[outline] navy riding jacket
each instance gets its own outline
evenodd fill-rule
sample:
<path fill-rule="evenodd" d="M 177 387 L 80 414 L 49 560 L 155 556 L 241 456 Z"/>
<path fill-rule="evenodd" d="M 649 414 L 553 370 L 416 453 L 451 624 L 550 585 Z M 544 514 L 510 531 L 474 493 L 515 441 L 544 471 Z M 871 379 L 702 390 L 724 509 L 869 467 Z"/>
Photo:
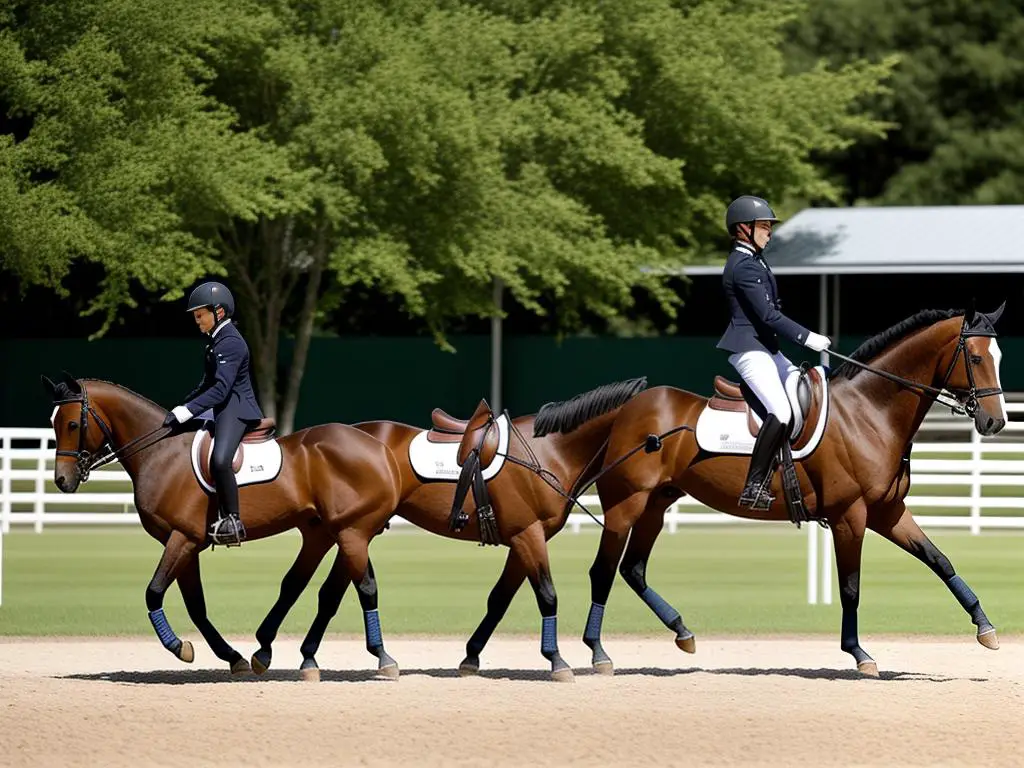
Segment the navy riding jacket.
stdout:
<path fill-rule="evenodd" d="M 736 243 L 728 258 L 723 274 L 723 284 L 731 315 L 731 322 L 716 347 L 735 354 L 760 349 L 772 354 L 779 352 L 779 336 L 803 346 L 808 338 L 808 330 L 782 313 L 776 280 L 767 262 L 744 243 Z"/>
<path fill-rule="evenodd" d="M 194 417 L 211 408 L 216 418 L 225 412 L 243 421 L 251 420 L 256 421 L 263 418 L 251 381 L 249 348 L 243 338 L 232 322 L 226 321 L 215 330 L 206 348 L 205 356 L 204 377 L 198 388 L 191 393 L 185 405 Z"/>

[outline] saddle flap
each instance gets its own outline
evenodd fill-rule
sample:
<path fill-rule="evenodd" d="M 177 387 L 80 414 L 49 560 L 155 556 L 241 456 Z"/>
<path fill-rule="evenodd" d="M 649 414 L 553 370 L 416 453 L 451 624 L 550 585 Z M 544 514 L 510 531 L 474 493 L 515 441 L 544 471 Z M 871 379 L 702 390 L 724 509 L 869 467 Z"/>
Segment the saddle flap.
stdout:
<path fill-rule="evenodd" d="M 239 487 L 252 484 L 270 482 L 277 478 L 283 466 L 283 454 L 280 443 L 271 436 L 255 441 L 243 441 L 239 446 L 232 459 L 232 469 Z M 215 485 L 210 470 L 210 462 L 215 436 L 212 432 L 212 424 L 207 421 L 207 426 L 197 431 L 192 441 L 191 454 L 191 461 L 194 474 L 201 487 L 209 493 L 215 492 Z M 269 429 L 273 429 L 272 423 Z"/>
<path fill-rule="evenodd" d="M 473 449 L 477 449 L 479 454 L 479 463 L 480 469 L 486 469 L 494 459 L 498 451 L 499 437 L 495 422 L 495 416 L 486 399 L 482 399 L 468 422 L 458 450 L 457 459 L 459 466 L 463 465 Z"/>

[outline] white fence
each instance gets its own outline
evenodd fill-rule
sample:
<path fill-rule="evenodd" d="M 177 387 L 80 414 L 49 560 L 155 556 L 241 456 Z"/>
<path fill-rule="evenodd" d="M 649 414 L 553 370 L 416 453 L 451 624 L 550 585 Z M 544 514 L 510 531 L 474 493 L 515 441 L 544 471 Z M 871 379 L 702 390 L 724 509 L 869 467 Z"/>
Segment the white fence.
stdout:
<path fill-rule="evenodd" d="M 906 501 L 923 527 L 965 528 L 975 535 L 985 530 L 1024 529 L 1024 518 L 998 512 L 1024 508 L 1024 421 L 1010 421 L 998 437 L 984 439 L 974 431 L 972 421 L 936 410 L 926 419 L 913 450 L 911 464 L 912 489 Z M 0 428 L 0 600 L 2 596 L 2 538 L 12 525 L 32 525 L 36 533 L 52 525 L 138 525 L 128 474 L 116 466 L 98 471 L 74 494 L 63 494 L 52 485 L 54 450 L 52 429 Z M 831 533 L 811 524 L 807 528 L 808 546 L 808 602 L 832 603 Z M 668 533 L 674 533 L 683 525 L 738 525 L 753 522 L 711 510 L 686 496 L 670 507 L 665 517 Z M 573 512 L 566 527 L 575 533 L 595 522 L 582 512 Z M 595 511 L 600 509 L 596 494 L 582 497 L 582 503 Z M 1011 414 L 1024 414 L 1024 401 L 1006 405 Z M 920 441 L 927 435 L 935 436 L 932 442 Z M 397 517 L 396 525 L 409 524 Z M 927 514 L 929 508 L 940 514 Z"/>

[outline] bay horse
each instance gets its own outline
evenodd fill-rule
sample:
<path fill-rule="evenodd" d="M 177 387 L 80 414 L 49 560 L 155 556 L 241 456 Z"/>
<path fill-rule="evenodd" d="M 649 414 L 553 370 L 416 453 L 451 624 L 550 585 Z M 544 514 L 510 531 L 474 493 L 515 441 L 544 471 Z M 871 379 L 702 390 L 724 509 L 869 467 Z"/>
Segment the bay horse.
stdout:
<path fill-rule="evenodd" d="M 163 646 L 183 662 L 193 662 L 195 652 L 190 642 L 179 638 L 168 623 L 162 608 L 166 590 L 177 581 L 189 616 L 217 657 L 228 663 L 233 674 L 249 671 L 249 662 L 226 642 L 207 617 L 198 555 L 206 548 L 208 524 L 217 516 L 217 498 L 202 489 L 193 471 L 191 453 L 194 434 L 161 428 L 167 410 L 122 386 L 94 379 L 77 380 L 66 373 L 60 383 L 41 378 L 55 405 L 52 421 L 56 436 L 55 484 L 64 493 L 73 493 L 99 463 L 104 449 L 119 459 L 132 481 L 136 505 L 144 530 L 164 545 L 163 554 L 145 594 L 150 619 Z M 329 424 L 304 429 L 279 439 L 281 461 L 279 475 L 271 482 L 239 487 L 241 515 L 250 539 L 260 539 L 298 527 L 304 541 L 321 539 L 339 547 L 339 566 L 358 585 L 368 627 L 377 622 L 377 592 L 368 555 L 368 542 L 385 524 L 397 505 L 401 488 L 401 470 L 389 448 L 362 431 L 343 424 Z M 153 435 L 158 435 L 158 442 L 145 443 Z"/>
<path fill-rule="evenodd" d="M 867 341 L 829 375 L 830 400 L 824 431 L 816 451 L 796 465 L 805 507 L 832 528 L 842 609 L 841 645 L 865 675 L 878 676 L 877 663 L 861 648 L 857 628 L 862 542 L 867 527 L 921 560 L 944 582 L 977 627 L 977 641 L 986 648 L 998 649 L 996 630 L 983 611 L 978 597 L 955 571 L 948 558 L 922 532 L 904 501 L 910 486 L 909 455 L 912 441 L 930 407 L 943 390 L 954 398 L 953 407 L 972 417 L 979 434 L 993 435 L 1004 427 L 1007 417 L 998 371 L 1001 356 L 994 329 L 1006 303 L 994 312 L 924 310 Z M 781 493 L 766 512 L 737 506 L 750 456 L 709 453 L 698 445 L 693 429 L 665 439 L 657 453 L 635 455 L 596 481 L 605 515 L 605 527 L 591 572 L 592 602 L 584 641 L 592 650 L 595 663 L 608 661 L 601 644 L 601 621 L 616 569 L 665 624 L 676 631 L 683 625 L 679 613 L 647 584 L 646 569 L 651 550 L 662 528 L 665 510 L 684 493 L 712 508 L 739 517 L 767 520 L 787 520 L 787 510 Z M 626 404 L 615 419 L 605 461 L 613 460 L 646 436 L 663 434 L 680 424 L 695 425 L 708 399 L 665 385 L 647 390 Z"/>
<path fill-rule="evenodd" d="M 563 683 L 575 679 L 571 668 L 560 655 L 557 642 L 557 595 L 549 567 L 547 541 L 564 527 L 575 496 L 589 485 L 602 463 L 611 427 L 621 407 L 646 387 L 646 379 L 641 378 L 599 387 L 564 402 L 548 403 L 535 414 L 513 419 L 503 468 L 487 483 L 501 543 L 510 548 L 503 570 L 488 597 L 486 615 L 466 644 L 466 655 L 459 667 L 460 675 L 473 675 L 479 671 L 481 653 L 525 578 L 530 580 L 542 619 L 541 653 L 550 663 L 552 679 Z M 423 529 L 448 538 L 479 542 L 481 534 L 477 515 L 471 515 L 465 527 L 457 531 L 448 526 L 456 483 L 423 479 L 410 462 L 410 444 L 425 430 L 392 421 L 372 421 L 354 425 L 389 446 L 401 468 L 401 499 L 394 512 Z M 273 640 L 287 613 L 309 581 L 331 544 L 327 539 L 306 538 L 297 559 L 284 578 L 278 599 L 255 634 L 260 645 L 251 662 L 259 673 L 270 666 Z M 319 593 L 317 615 L 301 646 L 303 676 L 309 680 L 319 679 L 315 656 L 327 626 L 337 610 L 350 579 L 350 572 L 335 563 Z M 459 423 L 442 412 L 434 418 L 458 428 Z"/>

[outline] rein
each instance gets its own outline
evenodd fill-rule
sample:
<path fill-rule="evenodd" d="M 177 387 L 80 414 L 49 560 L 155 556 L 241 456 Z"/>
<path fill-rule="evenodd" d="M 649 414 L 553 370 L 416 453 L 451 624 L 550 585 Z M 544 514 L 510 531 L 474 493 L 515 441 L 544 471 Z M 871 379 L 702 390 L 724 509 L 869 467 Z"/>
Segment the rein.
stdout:
<path fill-rule="evenodd" d="M 583 488 L 576 492 L 566 492 L 553 472 L 541 466 L 528 442 L 510 419 L 509 426 L 530 455 L 530 461 L 520 459 L 507 452 L 501 455 L 508 461 L 532 472 L 538 476 L 550 487 L 567 501 L 567 506 L 571 509 L 573 505 L 577 506 L 603 529 L 605 524 L 578 500 Z M 643 448 L 648 454 L 660 450 L 664 439 L 684 431 L 694 431 L 692 427 L 682 424 L 657 435 L 649 434 L 644 441 L 602 469 L 587 483 L 587 487 L 595 483 L 603 476 L 623 463 Z M 608 445 L 606 439 L 601 448 L 602 452 Z"/>
<path fill-rule="evenodd" d="M 975 383 L 971 361 L 971 356 L 966 349 L 966 339 L 975 336 L 996 336 L 992 333 L 966 330 L 966 320 L 960 331 L 957 347 L 944 376 L 942 384 L 938 388 L 912 381 L 903 377 L 875 367 L 830 349 L 826 353 L 895 383 L 906 389 L 926 397 L 931 397 L 937 402 L 950 408 L 953 413 L 973 418 L 978 411 L 980 399 L 1000 395 L 1004 392 L 1000 387 L 993 387 L 978 389 Z M 969 387 L 965 390 L 961 389 L 951 390 L 947 387 L 956 364 L 962 353 Z M 955 399 L 953 403 L 944 398 L 944 391 L 949 391 Z"/>

